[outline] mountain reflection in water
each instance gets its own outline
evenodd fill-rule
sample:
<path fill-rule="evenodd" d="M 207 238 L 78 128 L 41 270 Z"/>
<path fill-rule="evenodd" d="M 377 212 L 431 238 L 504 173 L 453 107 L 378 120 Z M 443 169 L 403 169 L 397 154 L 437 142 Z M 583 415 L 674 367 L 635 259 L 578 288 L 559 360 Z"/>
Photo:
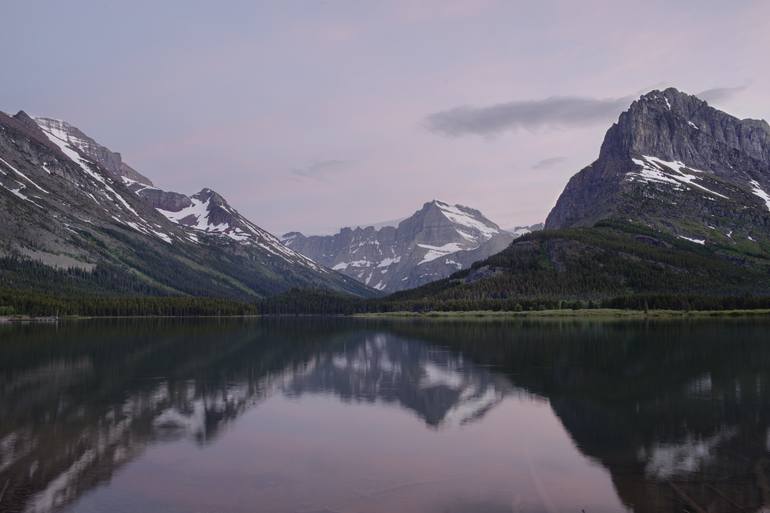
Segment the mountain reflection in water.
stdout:
<path fill-rule="evenodd" d="M 536 323 L 384 322 L 294 319 L 261 321 L 110 321 L 0 328 L 0 512 L 95 511 L 299 511 L 303 512 L 420 511 L 472 512 L 633 511 L 760 511 L 770 505 L 770 403 L 767 389 L 770 360 L 766 323 L 758 321 L 643 323 Z"/>

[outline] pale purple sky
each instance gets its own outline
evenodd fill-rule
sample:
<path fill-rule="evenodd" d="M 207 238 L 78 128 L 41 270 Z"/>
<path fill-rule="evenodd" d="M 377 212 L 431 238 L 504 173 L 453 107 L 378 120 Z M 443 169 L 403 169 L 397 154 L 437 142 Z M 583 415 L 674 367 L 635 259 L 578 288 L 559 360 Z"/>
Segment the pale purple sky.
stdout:
<path fill-rule="evenodd" d="M 18 110 L 66 119 L 112 149 L 163 188 L 189 193 L 211 186 L 256 223 L 278 234 L 294 229 L 313 234 L 346 225 L 405 217 L 433 198 L 473 206 L 504 227 L 543 221 L 569 177 L 596 157 L 604 132 L 631 99 L 650 89 L 673 86 L 694 94 L 708 90 L 713 104 L 740 117 L 770 118 L 770 73 L 767 62 L 770 45 L 770 1 L 542 1 L 538 2 L 429 0 L 417 1 L 202 1 L 184 0 L 113 2 L 98 0 L 7 1 L 2 8 L 0 110 L 13 113 Z"/>

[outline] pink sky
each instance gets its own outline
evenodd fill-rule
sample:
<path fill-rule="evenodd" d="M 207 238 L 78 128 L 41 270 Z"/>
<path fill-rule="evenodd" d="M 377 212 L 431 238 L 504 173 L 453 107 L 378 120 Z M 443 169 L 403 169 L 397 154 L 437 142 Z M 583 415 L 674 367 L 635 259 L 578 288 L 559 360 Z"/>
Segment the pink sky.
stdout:
<path fill-rule="evenodd" d="M 569 177 L 596 157 L 603 135 L 617 114 L 611 109 L 569 120 L 543 111 L 552 97 L 604 102 L 636 96 L 649 89 L 673 86 L 693 94 L 713 88 L 739 87 L 713 103 L 738 117 L 770 118 L 770 72 L 764 64 L 770 43 L 770 3 L 756 1 L 540 2 L 535 6 L 503 1 L 359 2 L 348 1 L 259 3 L 243 0 L 220 4 L 190 1 L 111 3 L 76 0 L 11 3 L 3 9 L 4 29 L 0 35 L 6 73 L 0 85 L 0 109 L 10 113 L 19 110 L 66 119 L 114 150 L 163 188 L 191 193 L 208 186 L 223 194 L 233 206 L 269 231 L 327 232 L 340 226 L 405 217 L 433 198 L 476 207 L 503 227 L 543 221 Z M 500 129 L 449 135 L 432 127 L 429 116 L 464 106 L 480 109 L 512 104 L 524 107 L 530 117 L 504 119 Z"/>

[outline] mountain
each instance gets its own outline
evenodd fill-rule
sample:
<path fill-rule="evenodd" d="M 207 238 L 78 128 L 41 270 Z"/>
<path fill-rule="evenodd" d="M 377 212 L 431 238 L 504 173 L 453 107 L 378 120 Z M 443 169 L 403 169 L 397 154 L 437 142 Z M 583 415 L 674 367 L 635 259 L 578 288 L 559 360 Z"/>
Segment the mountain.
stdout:
<path fill-rule="evenodd" d="M 544 223 L 538 223 L 533 225 L 523 226 L 517 226 L 510 228 L 504 230 L 512 234 L 517 238 L 523 235 L 534 232 L 539 231 L 544 229 Z"/>
<path fill-rule="evenodd" d="M 5 221 L 0 228 L 0 287 L 25 288 L 63 293 L 74 292 L 212 296 L 249 300 L 268 296 L 296 287 L 316 287 L 367 296 L 372 292 L 351 279 L 322 266 L 282 245 L 279 240 L 240 215 L 219 195 L 208 188 L 189 196 L 155 188 L 150 180 L 123 162 L 121 155 L 106 148 L 69 123 L 48 118 L 32 118 L 22 111 L 12 117 L 0 113 L 0 213 Z M 61 270 L 53 274 L 45 268 Z"/>
<path fill-rule="evenodd" d="M 741 120 L 713 108 L 699 98 L 671 89 L 647 93 L 632 103 L 606 134 L 597 160 L 571 178 L 547 219 L 544 231 L 518 237 L 508 248 L 440 282 L 394 295 L 391 301 L 419 301 L 437 308 L 475 308 L 485 301 L 521 302 L 543 300 L 604 301 L 641 295 L 750 296 L 770 296 L 770 126 L 765 121 Z"/>
<path fill-rule="evenodd" d="M 477 210 L 459 205 L 451 205 L 435 200 L 424 204 L 422 208 L 396 226 L 344 228 L 333 236 L 305 236 L 297 231 L 282 235 L 282 242 L 292 249 L 324 265 L 340 272 L 378 290 L 392 292 L 415 287 L 447 276 L 505 248 L 515 236 L 501 229 Z"/>
<path fill-rule="evenodd" d="M 60 141 L 78 152 L 85 157 L 101 165 L 115 179 L 127 178 L 148 185 L 153 185 L 151 181 L 123 161 L 120 153 L 114 152 L 98 143 L 76 127 L 64 121 L 45 117 L 37 117 L 33 119 L 52 141 Z"/>
<path fill-rule="evenodd" d="M 3 511 L 58 511 L 138 457 L 152 444 L 185 440 L 202 446 L 212 443 L 240 418 L 272 397 L 324 396 L 348 403 L 385 404 L 409 412 L 429 429 L 448 429 L 477 422 L 510 396 L 520 393 L 491 366 L 478 366 L 455 351 L 440 351 L 418 340 L 396 337 L 385 332 L 363 329 L 362 323 L 328 323 L 318 319 L 293 320 L 275 319 L 257 323 L 240 323 L 233 321 L 190 323 L 161 323 L 150 336 L 132 337 L 123 326 L 62 323 L 56 338 L 37 329 L 18 334 L 0 344 L 0 369 L 4 371 L 0 399 L 4 422 L 0 423 L 0 480 L 5 488 Z M 40 414 L 55 416 L 55 420 L 40 423 Z M 103 340 L 111 341 L 109 350 L 105 350 Z"/>
<path fill-rule="evenodd" d="M 607 132 L 597 160 L 574 176 L 567 185 L 546 221 L 546 229 L 592 225 L 601 220 L 613 218 L 629 220 L 706 245 L 752 246 L 757 250 L 770 250 L 770 126 L 766 121 L 747 119 L 741 120 L 716 109 L 694 96 L 670 88 L 663 91 L 653 91 L 639 98 Z"/>
<path fill-rule="evenodd" d="M 612 305 L 611 300 L 623 298 L 616 306 L 643 306 L 646 298 L 654 296 L 701 296 L 715 297 L 770 296 L 770 260 L 766 256 L 746 253 L 728 252 L 723 248 L 700 245 L 667 233 L 632 224 L 601 222 L 594 226 L 542 231 L 522 236 L 501 252 L 447 278 L 418 288 L 394 294 L 385 300 L 400 305 L 392 309 L 410 308 L 410 303 L 421 303 L 422 309 L 443 310 L 466 310 L 499 308 L 514 309 L 517 305 L 535 308 L 539 305 L 554 306 L 564 301 L 570 303 L 603 302 Z M 668 300 L 660 306 L 677 307 L 685 305 L 686 301 Z"/>

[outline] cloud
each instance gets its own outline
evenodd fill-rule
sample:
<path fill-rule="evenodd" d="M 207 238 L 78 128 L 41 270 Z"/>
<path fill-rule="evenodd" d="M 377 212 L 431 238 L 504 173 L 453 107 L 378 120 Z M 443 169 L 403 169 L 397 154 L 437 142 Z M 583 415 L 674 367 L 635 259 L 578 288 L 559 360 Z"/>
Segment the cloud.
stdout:
<path fill-rule="evenodd" d="M 349 167 L 352 161 L 344 160 L 323 160 L 314 162 L 304 167 L 291 169 L 291 173 L 299 178 L 312 179 L 323 181 L 328 181 L 330 175 L 343 171 Z"/>
<path fill-rule="evenodd" d="M 445 136 L 455 137 L 469 135 L 492 136 L 508 130 L 583 126 L 612 121 L 635 100 L 638 94 L 616 98 L 596 98 L 572 96 L 555 96 L 543 99 L 515 101 L 479 107 L 465 105 L 429 114 L 424 123 L 429 130 Z M 747 85 L 731 87 L 719 87 L 706 90 L 695 95 L 710 103 L 728 100 L 747 88 Z"/>
<path fill-rule="evenodd" d="M 727 87 L 722 87 L 709 89 L 696 94 L 698 97 L 710 103 L 717 103 L 728 100 L 735 96 L 746 89 L 748 85 L 741 85 L 743 86 Z"/>
<path fill-rule="evenodd" d="M 598 123 L 604 123 L 616 117 L 633 101 L 634 97 L 629 96 L 618 98 L 600 99 L 569 96 L 556 96 L 544 99 L 507 102 L 483 107 L 461 106 L 428 115 L 424 123 L 429 130 L 446 136 L 481 135 L 491 136 L 507 130 L 522 129 L 535 129 L 544 127 L 581 126 Z"/>
<path fill-rule="evenodd" d="M 552 157 L 546 158 L 534 163 L 531 167 L 531 169 L 536 170 L 542 170 L 551 168 L 565 161 L 567 157 L 559 156 Z"/>

